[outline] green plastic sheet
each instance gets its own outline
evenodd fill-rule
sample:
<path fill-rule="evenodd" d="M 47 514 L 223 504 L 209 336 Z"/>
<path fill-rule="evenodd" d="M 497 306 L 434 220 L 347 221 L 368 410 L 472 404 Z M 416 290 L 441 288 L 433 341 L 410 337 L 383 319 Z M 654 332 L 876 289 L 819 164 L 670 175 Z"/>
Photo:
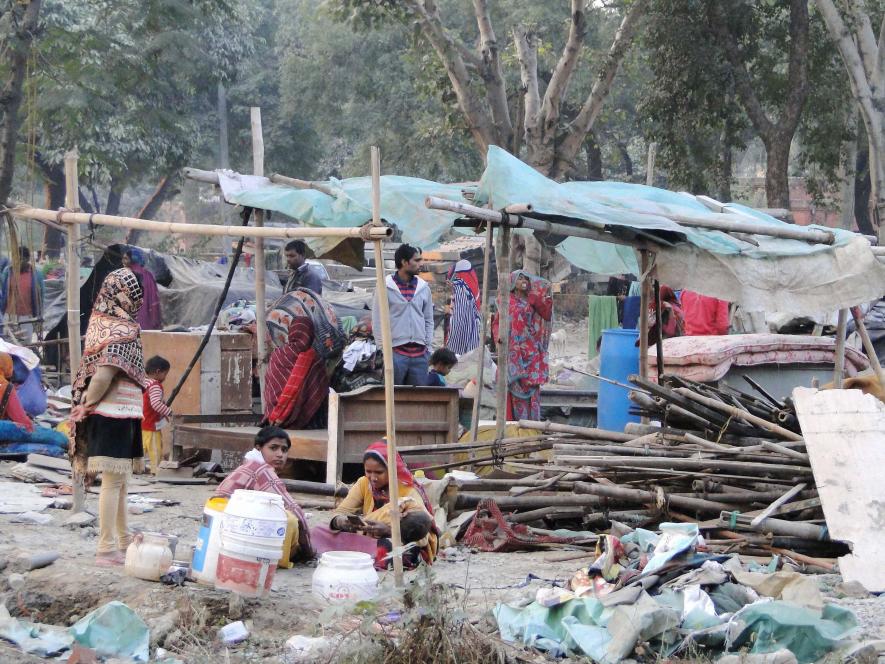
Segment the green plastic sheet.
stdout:
<path fill-rule="evenodd" d="M 138 662 L 147 662 L 149 658 L 150 633 L 148 627 L 134 611 L 122 602 L 112 601 L 85 616 L 71 627 L 69 631 L 76 641 L 82 645 L 94 649 L 100 656 L 130 658 Z"/>

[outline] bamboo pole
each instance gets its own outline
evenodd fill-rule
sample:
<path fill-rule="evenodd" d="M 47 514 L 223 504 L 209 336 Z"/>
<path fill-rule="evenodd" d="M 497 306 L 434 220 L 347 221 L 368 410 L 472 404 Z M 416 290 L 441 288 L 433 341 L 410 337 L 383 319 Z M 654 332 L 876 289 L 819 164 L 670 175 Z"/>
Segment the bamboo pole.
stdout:
<path fill-rule="evenodd" d="M 700 395 L 687 388 L 677 388 L 675 392 L 699 403 L 732 416 L 776 434 L 790 441 L 803 442 L 802 436 L 794 432 L 752 414 L 736 407 L 705 396 Z"/>
<path fill-rule="evenodd" d="M 573 434 L 585 438 L 596 440 L 619 442 L 630 442 L 638 436 L 623 433 L 604 430 L 602 429 L 555 423 L 547 421 L 519 420 L 519 424 L 520 428 L 536 429 L 546 433 L 550 432 L 554 433 Z"/>
<path fill-rule="evenodd" d="M 395 395 L 392 338 L 388 297 L 381 240 L 375 240 L 374 251 L 376 278 L 376 288 L 378 295 L 379 316 L 382 327 L 381 333 L 384 368 L 386 435 L 390 502 L 391 506 L 391 536 L 395 582 L 398 587 L 403 586 L 403 566 L 401 553 L 397 553 L 402 545 L 398 504 L 398 484 L 395 471 L 396 465 Z M 375 146 L 371 147 L 372 205 L 372 224 L 377 227 L 381 225 L 380 170 L 380 150 Z"/>
<path fill-rule="evenodd" d="M 841 389 L 843 384 L 844 372 L 845 351 L 848 313 L 847 309 L 839 309 L 838 316 L 836 335 L 835 362 L 834 371 L 834 389 Z"/>
<path fill-rule="evenodd" d="M 79 226 L 74 225 L 66 234 L 66 287 L 69 360 L 72 385 L 77 374 L 81 360 L 80 311 L 80 295 L 79 270 L 80 264 L 78 248 L 79 240 Z M 65 205 L 68 210 L 79 210 L 78 153 L 75 148 L 64 155 L 65 189 Z M 84 511 L 86 497 L 85 476 L 75 471 L 72 476 L 73 500 L 72 513 Z"/>
<path fill-rule="evenodd" d="M 265 407 L 264 396 L 265 377 L 267 365 L 266 278 L 266 271 L 264 239 L 258 236 L 255 240 L 254 266 L 255 272 L 256 306 L 257 365 L 259 377 L 262 413 Z M 253 171 L 256 176 L 264 176 L 264 150 L 263 133 L 260 107 L 250 107 L 250 114 L 252 140 L 253 162 Z M 255 222 L 256 228 L 262 228 L 264 224 L 264 211 L 255 209 Z"/>
<path fill-rule="evenodd" d="M 656 364 L 658 383 L 662 381 L 664 370 L 663 337 L 663 324 L 662 320 L 663 316 L 659 281 L 654 278 L 653 287 L 656 310 L 656 326 L 657 330 L 656 341 Z"/>
<path fill-rule="evenodd" d="M 748 216 L 741 215 L 729 209 L 728 213 L 719 215 L 721 219 L 714 216 L 697 217 L 690 215 L 632 210 L 631 213 L 647 216 L 664 217 L 683 226 L 728 232 L 759 235 L 827 244 L 832 245 L 836 239 L 831 232 L 789 225 L 775 225 L 758 221 Z M 458 212 L 472 217 L 490 220 L 494 223 L 508 223 L 500 220 L 501 214 L 476 217 L 476 211 L 484 209 L 464 203 L 456 202 L 436 197 L 428 197 L 426 203 L 427 207 Z M 604 224 L 594 224 L 585 220 L 579 220 L 585 225 L 582 230 L 598 229 L 597 235 L 606 235 L 605 241 L 636 246 L 637 242 L 617 241 L 613 236 L 603 233 Z M 539 220 L 520 219 L 509 224 L 533 228 L 529 221 L 560 227 L 570 230 L 577 227 L 561 224 L 553 224 Z M 523 214 L 538 214 L 534 210 Z M 567 235 L 581 236 L 567 231 Z M 483 210 L 487 213 L 496 211 Z M 530 207 L 531 204 L 521 204 Z"/>
<path fill-rule="evenodd" d="M 503 438 L 507 420 L 507 407 L 509 380 L 508 371 L 508 363 L 510 344 L 510 324 L 509 303 L 511 295 L 510 290 L 510 228 L 505 226 L 498 232 L 498 242 L 496 250 L 496 262 L 498 274 L 497 302 L 499 323 L 498 328 L 498 337 L 496 341 L 497 357 L 496 406 L 496 438 Z"/>
<path fill-rule="evenodd" d="M 582 226 L 569 225 L 515 215 L 511 216 L 500 211 L 479 207 L 466 203 L 430 196 L 425 199 L 425 207 L 453 212 L 479 220 L 496 224 L 507 227 L 523 228 L 555 234 L 592 239 L 635 248 L 642 248 L 647 247 L 648 243 L 641 240 L 629 240 L 620 238 L 604 231 L 604 226 L 581 220 Z M 527 204 L 520 204 L 520 207 L 532 207 Z"/>
<path fill-rule="evenodd" d="M 716 470 L 751 477 L 762 477 L 768 474 L 787 477 L 812 475 L 812 469 L 807 466 L 728 460 L 713 458 L 655 457 L 646 456 L 628 457 L 576 455 L 556 455 L 556 463 L 561 464 L 583 466 L 596 469 L 621 467 L 695 471 Z"/>
<path fill-rule="evenodd" d="M 268 182 L 292 187 L 298 189 L 310 189 L 318 191 L 330 196 L 334 196 L 334 193 L 330 186 L 322 182 L 308 181 L 279 174 L 271 174 L 268 178 Z M 181 171 L 186 178 L 209 184 L 219 185 L 220 181 L 218 173 L 214 171 L 210 171 L 191 167 L 186 167 Z M 227 168 L 223 163 L 221 168 Z"/>
<path fill-rule="evenodd" d="M 275 238 L 304 238 L 323 237 L 348 238 L 352 237 L 365 239 L 369 241 L 386 239 L 392 236 L 393 232 L 391 227 L 333 227 L 329 228 L 309 227 L 263 227 L 263 228 L 170 222 L 162 222 L 102 214 L 91 214 L 79 212 L 62 212 L 22 205 L 9 209 L 14 216 L 41 221 L 60 222 L 67 225 L 78 224 L 90 224 L 139 229 L 150 232 L 219 236 Z"/>
<path fill-rule="evenodd" d="M 613 498 L 635 504 L 652 505 L 665 509 L 671 504 L 677 507 L 702 511 L 721 511 L 733 509 L 729 504 L 704 499 L 668 494 L 624 487 L 582 482 L 576 482 L 573 489 L 576 494 L 588 494 L 600 497 Z"/>
<path fill-rule="evenodd" d="M 492 223 L 486 223 L 486 239 L 483 263 L 483 274 L 481 316 L 481 331 L 476 383 L 476 393 L 473 403 L 471 419 L 471 440 L 475 442 L 478 434 L 479 416 L 484 380 L 484 360 L 486 349 L 486 340 L 488 332 L 490 272 L 490 255 L 492 251 L 493 235 L 494 231 Z"/>
<path fill-rule="evenodd" d="M 878 379 L 881 386 L 885 387 L 885 373 L 879 361 L 878 356 L 874 347 L 863 320 L 863 315 L 859 307 L 853 306 L 850 310 L 855 322 L 857 330 L 870 363 Z"/>
<path fill-rule="evenodd" d="M 649 330 L 648 313 L 650 295 L 649 270 L 651 258 L 648 251 L 642 250 L 640 253 L 640 271 L 641 287 L 640 304 L 639 327 L 639 372 L 642 379 L 648 379 L 648 334 Z M 648 418 L 642 417 L 643 422 L 647 422 Z"/>

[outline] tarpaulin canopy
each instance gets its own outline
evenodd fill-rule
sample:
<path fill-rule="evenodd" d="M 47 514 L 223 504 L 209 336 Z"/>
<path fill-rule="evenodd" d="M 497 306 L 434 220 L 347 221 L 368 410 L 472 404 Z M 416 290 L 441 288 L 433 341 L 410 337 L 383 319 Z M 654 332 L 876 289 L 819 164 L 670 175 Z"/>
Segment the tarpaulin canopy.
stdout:
<path fill-rule="evenodd" d="M 724 207 L 742 213 L 725 215 L 714 211 L 690 195 L 645 186 L 616 182 L 554 182 L 501 148 L 491 146 L 487 156 L 487 165 L 475 193 L 474 204 L 500 209 L 517 204 L 531 204 L 533 216 L 575 226 L 586 226 L 661 238 L 662 244 L 655 250 L 658 279 L 675 288 L 685 288 L 741 304 L 749 310 L 796 312 L 823 312 L 877 299 L 885 293 L 885 267 L 873 254 L 866 239 L 848 231 L 816 227 L 834 235 L 833 245 L 759 235 L 746 239 L 725 232 L 682 225 L 674 217 L 704 221 L 752 219 L 774 227 L 797 228 L 761 212 L 733 203 Z M 269 179 L 219 171 L 219 181 L 227 202 L 282 212 L 309 226 L 339 227 L 364 225 L 371 217 L 371 187 L 370 178 L 334 179 L 321 184 L 322 191 L 272 184 Z M 463 203 L 463 184 L 441 184 L 416 178 L 388 175 L 381 178 L 381 209 L 383 219 L 399 231 L 399 240 L 424 247 L 433 246 L 452 225 L 458 213 L 425 208 L 424 202 L 428 195 Z M 639 273 L 634 248 L 581 237 L 542 238 L 575 266 L 598 274 Z M 308 242 L 317 255 L 327 254 L 339 240 Z"/>

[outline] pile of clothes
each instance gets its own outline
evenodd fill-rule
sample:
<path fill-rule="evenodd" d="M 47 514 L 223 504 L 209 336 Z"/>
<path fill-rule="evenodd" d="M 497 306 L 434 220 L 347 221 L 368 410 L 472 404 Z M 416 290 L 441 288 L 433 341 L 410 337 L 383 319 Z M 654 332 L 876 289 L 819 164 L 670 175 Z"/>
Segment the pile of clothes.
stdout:
<path fill-rule="evenodd" d="M 848 640 L 858 625 L 852 611 L 824 601 L 814 577 L 786 568 L 776 571 L 779 561 L 776 556 L 766 568 L 752 562 L 747 570 L 737 555 L 716 555 L 704 552 L 704 543 L 696 524 L 664 523 L 658 533 L 614 523 L 610 535 L 599 536 L 594 563 L 577 571 L 567 583 L 539 589 L 533 601 L 521 607 L 499 604 L 494 612 L 502 638 L 558 656 L 584 655 L 606 664 L 630 658 L 663 659 L 686 653 L 707 654 L 744 650 L 758 655 L 790 650 L 790 661 L 813 662 L 829 653 L 856 646 Z"/>
<path fill-rule="evenodd" d="M 0 340 L 0 455 L 18 455 L 37 453 L 60 457 L 67 453 L 68 439 L 64 433 L 40 426 L 35 426 L 33 419 L 43 415 L 47 409 L 47 395 L 43 386 L 38 357 L 29 349 Z"/>

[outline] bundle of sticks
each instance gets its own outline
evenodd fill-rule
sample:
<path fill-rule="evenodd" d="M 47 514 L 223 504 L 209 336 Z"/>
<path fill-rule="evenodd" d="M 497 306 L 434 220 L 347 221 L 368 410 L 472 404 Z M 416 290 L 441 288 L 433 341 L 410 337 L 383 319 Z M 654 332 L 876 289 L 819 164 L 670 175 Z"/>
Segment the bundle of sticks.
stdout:
<path fill-rule="evenodd" d="M 578 524 L 585 528 L 603 528 L 613 520 L 653 529 L 663 521 L 697 522 L 713 550 L 736 551 L 752 555 L 788 554 L 797 560 L 831 570 L 832 558 L 847 553 L 847 547 L 829 539 L 807 453 L 792 403 L 777 400 L 750 380 L 759 397 L 729 388 L 719 389 L 666 375 L 659 384 L 631 375 L 635 389 L 630 395 L 638 413 L 654 420 L 655 424 L 628 424 L 623 433 L 546 422 L 520 421 L 520 427 L 540 430 L 546 437 L 533 443 L 544 449 L 549 442 L 553 458 L 508 460 L 507 467 L 532 474 L 516 479 L 484 479 L 459 481 L 456 507 L 466 510 L 491 493 L 512 522 L 541 523 L 551 528 Z"/>

